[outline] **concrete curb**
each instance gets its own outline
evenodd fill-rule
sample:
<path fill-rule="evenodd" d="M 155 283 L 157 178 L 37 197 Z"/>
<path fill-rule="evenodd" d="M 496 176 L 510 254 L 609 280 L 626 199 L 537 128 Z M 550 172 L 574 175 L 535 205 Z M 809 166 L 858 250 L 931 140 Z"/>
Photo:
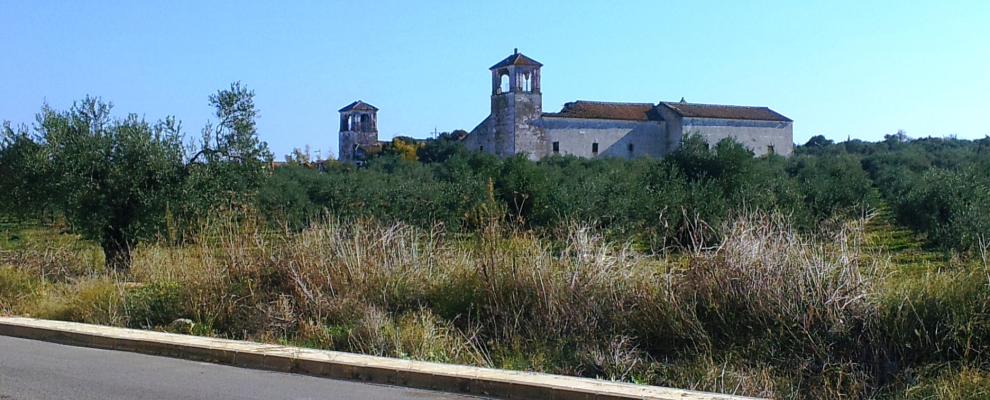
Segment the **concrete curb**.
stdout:
<path fill-rule="evenodd" d="M 611 400 L 616 399 L 740 400 L 748 398 L 734 396 L 572 377 L 423 362 L 213 338 L 18 317 L 0 317 L 0 335 L 10 336 L 80 346 L 124 351 L 225 364 L 240 367 L 303 374 L 336 379 L 349 380 L 511 399 L 580 399 Z"/>

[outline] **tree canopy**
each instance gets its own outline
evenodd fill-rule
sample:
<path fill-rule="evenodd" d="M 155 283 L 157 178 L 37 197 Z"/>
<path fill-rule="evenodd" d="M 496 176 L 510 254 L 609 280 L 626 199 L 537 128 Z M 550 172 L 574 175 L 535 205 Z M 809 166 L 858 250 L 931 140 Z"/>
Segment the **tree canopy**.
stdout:
<path fill-rule="evenodd" d="M 257 115 L 251 91 L 236 83 L 210 97 L 210 104 L 216 108 L 217 123 L 207 125 L 198 151 L 189 157 L 186 153 L 180 124 L 171 116 L 151 123 L 135 114 L 113 118 L 111 103 L 88 97 L 62 112 L 45 106 L 38 115 L 33 135 L 25 127 L 16 131 L 6 124 L 0 149 L 0 197 L 4 212 L 25 218 L 55 213 L 65 220 L 71 230 L 101 245 L 108 267 L 124 272 L 129 265 L 131 249 L 140 242 L 158 239 L 176 215 L 189 225 L 223 200 L 251 198 L 265 178 L 264 168 L 271 157 L 266 144 L 258 139 L 255 123 Z"/>

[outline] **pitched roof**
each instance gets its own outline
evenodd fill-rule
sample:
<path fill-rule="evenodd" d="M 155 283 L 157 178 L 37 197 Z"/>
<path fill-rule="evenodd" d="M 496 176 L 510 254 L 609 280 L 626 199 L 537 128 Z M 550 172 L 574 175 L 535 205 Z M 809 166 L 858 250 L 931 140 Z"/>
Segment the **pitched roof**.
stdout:
<path fill-rule="evenodd" d="M 544 116 L 553 117 L 595 119 L 606 119 L 640 121 L 654 120 L 659 119 L 654 110 L 654 105 L 650 103 L 627 103 L 584 101 L 578 100 L 578 101 L 566 103 L 559 113 L 544 113 Z"/>
<path fill-rule="evenodd" d="M 662 102 L 658 105 L 664 106 L 683 117 L 711 118 L 722 119 L 752 120 L 775 121 L 785 121 L 790 122 L 792 120 L 774 111 L 767 107 L 757 107 L 722 105 L 687 103 L 682 100 L 682 102 Z"/>
<path fill-rule="evenodd" d="M 354 111 L 378 111 L 378 108 L 375 107 L 360 100 L 358 100 L 339 110 L 339 112 Z"/>
<path fill-rule="evenodd" d="M 540 67 L 542 64 L 516 51 L 511 55 L 489 68 L 494 69 L 504 67 L 512 65 L 518 66 L 527 65 Z"/>

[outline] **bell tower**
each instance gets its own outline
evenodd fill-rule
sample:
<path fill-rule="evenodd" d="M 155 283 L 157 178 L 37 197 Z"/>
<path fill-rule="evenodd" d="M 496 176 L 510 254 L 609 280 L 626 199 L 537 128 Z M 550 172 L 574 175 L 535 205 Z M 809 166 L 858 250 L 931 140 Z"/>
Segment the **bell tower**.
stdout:
<path fill-rule="evenodd" d="M 364 147 L 378 144 L 377 114 L 378 108 L 358 100 L 339 110 L 340 114 L 339 148 L 338 159 L 343 162 L 353 162 L 358 161 L 364 157 Z"/>
<path fill-rule="evenodd" d="M 491 135 L 493 148 L 484 150 L 502 157 L 510 156 L 520 153 L 527 153 L 530 159 L 535 160 L 547 155 L 547 144 L 543 133 L 537 124 L 542 115 L 542 98 L 540 86 L 540 70 L 542 64 L 520 53 L 515 49 L 513 54 L 491 67 L 492 83 L 491 106 L 492 130 Z"/>

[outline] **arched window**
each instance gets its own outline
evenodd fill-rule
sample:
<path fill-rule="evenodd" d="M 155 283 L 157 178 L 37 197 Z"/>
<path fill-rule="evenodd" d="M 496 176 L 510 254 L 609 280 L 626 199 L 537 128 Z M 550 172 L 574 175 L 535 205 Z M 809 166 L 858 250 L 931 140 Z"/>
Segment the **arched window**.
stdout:
<path fill-rule="evenodd" d="M 500 78 L 499 93 L 508 93 L 510 90 L 510 78 L 507 72 L 500 73 Z"/>
<path fill-rule="evenodd" d="M 532 75 L 529 71 L 521 75 L 521 80 L 520 85 L 524 92 L 532 92 Z"/>

